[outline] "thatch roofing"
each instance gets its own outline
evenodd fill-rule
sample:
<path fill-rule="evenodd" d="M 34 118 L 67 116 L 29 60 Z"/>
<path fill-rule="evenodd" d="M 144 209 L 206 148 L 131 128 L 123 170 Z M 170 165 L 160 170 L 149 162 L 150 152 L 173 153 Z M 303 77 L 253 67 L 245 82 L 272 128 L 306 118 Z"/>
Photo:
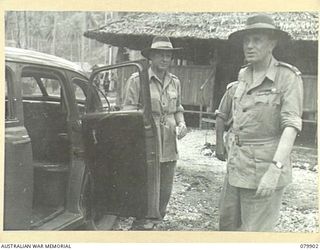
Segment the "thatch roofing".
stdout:
<path fill-rule="evenodd" d="M 175 13 L 170 12 L 162 13 L 146 13 L 127 13 L 121 19 L 108 23 L 103 27 L 85 32 L 86 37 L 108 44 L 115 46 L 139 50 L 147 46 L 154 35 L 165 35 L 170 37 L 177 46 L 184 40 L 201 42 L 201 41 L 217 41 L 226 40 L 229 34 L 244 27 L 246 19 L 254 13 L 233 13 L 229 12 L 205 13 L 185 13 L 181 12 Z M 316 41 L 318 37 L 318 14 L 315 12 L 279 12 L 275 13 L 269 13 L 273 18 L 277 26 L 281 29 L 288 32 L 294 40 L 298 40 Z"/>

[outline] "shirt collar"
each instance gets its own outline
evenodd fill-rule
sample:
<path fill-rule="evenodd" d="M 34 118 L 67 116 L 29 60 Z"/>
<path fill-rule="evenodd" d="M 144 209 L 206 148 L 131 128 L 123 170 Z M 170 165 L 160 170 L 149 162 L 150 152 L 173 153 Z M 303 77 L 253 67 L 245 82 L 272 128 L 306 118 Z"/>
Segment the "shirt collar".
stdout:
<path fill-rule="evenodd" d="M 277 67 L 279 63 L 272 55 L 271 59 L 270 64 L 266 72 L 265 76 L 262 80 L 255 84 L 250 86 L 250 87 L 248 90 L 248 91 L 260 85 L 264 82 L 265 78 L 267 78 L 273 82 L 274 82 L 277 71 Z M 251 65 L 249 65 L 245 72 L 244 79 L 247 83 L 250 83 L 252 80 L 252 69 Z"/>
<path fill-rule="evenodd" d="M 161 81 L 151 68 L 152 67 L 149 67 L 148 72 L 149 78 L 149 82 L 154 76 L 155 80 L 156 78 L 160 83 Z"/>
<path fill-rule="evenodd" d="M 151 68 L 150 66 L 148 70 L 149 82 L 152 78 L 153 77 L 154 77 L 158 79 L 157 77 Z"/>
<path fill-rule="evenodd" d="M 272 56 L 269 68 L 268 69 L 266 75 L 266 77 L 272 81 L 273 82 L 274 82 L 277 71 L 277 69 L 278 61 Z"/>
<path fill-rule="evenodd" d="M 150 82 L 153 77 L 161 83 L 163 82 L 158 78 L 158 77 L 153 71 L 150 66 L 148 70 L 149 82 Z M 164 80 L 164 84 L 165 83 L 169 81 L 169 76 L 168 72 L 166 72 Z"/>

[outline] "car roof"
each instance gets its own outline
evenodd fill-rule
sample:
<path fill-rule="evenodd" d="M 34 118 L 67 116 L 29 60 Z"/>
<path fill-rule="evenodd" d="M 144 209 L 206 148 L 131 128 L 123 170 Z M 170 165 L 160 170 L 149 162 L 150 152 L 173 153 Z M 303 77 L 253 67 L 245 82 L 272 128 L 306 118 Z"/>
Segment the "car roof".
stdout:
<path fill-rule="evenodd" d="M 76 72 L 86 77 L 87 78 L 86 74 L 81 67 L 77 64 L 60 57 L 36 51 L 10 47 L 6 47 L 5 50 L 5 60 L 7 61 L 20 62 L 34 64 L 54 67 L 58 68 L 65 69 Z"/>

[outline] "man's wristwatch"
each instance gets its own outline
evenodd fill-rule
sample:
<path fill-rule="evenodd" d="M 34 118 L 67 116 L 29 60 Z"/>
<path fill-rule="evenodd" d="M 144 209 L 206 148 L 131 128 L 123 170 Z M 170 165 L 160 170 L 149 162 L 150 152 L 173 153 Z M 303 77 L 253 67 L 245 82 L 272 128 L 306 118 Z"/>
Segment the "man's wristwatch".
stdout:
<path fill-rule="evenodd" d="M 275 161 L 273 160 L 272 162 L 278 169 L 282 169 L 284 165 L 280 162 L 279 161 Z"/>

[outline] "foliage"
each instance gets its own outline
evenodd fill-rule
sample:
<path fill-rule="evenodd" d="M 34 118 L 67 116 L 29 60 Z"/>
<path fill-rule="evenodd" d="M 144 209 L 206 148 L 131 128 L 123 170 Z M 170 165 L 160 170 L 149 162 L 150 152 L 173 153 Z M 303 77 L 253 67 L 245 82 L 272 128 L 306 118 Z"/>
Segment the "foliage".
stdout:
<path fill-rule="evenodd" d="M 83 37 L 83 33 L 88 29 L 96 28 L 103 25 L 110 14 L 103 12 L 72 12 L 26 11 L 7 11 L 5 14 L 5 36 L 6 46 L 17 47 L 34 50 L 46 53 L 50 53 L 77 62 L 84 61 L 88 62 L 92 65 L 98 63 L 104 63 L 108 52 L 103 44 Z"/>

